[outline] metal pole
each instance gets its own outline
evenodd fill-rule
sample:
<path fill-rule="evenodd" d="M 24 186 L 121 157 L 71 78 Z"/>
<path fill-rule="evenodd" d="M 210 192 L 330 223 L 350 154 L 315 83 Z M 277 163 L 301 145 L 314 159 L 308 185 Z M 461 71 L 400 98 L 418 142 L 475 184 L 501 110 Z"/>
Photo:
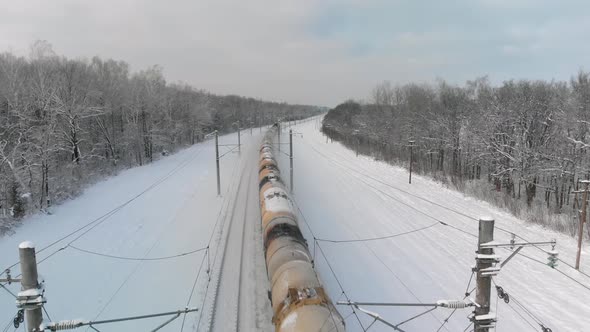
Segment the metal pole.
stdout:
<path fill-rule="evenodd" d="M 238 126 L 238 149 L 240 153 L 241 151 L 241 138 L 240 125 L 240 121 L 237 122 Z"/>
<path fill-rule="evenodd" d="M 410 140 L 409 142 L 410 144 L 410 148 L 411 154 L 410 159 L 409 176 L 409 184 L 411 184 L 412 175 L 413 165 L 413 151 L 414 141 Z"/>
<path fill-rule="evenodd" d="M 292 129 L 290 129 L 289 131 L 289 135 L 290 153 L 290 185 L 291 193 L 293 193 L 293 148 L 292 133 Z"/>
<path fill-rule="evenodd" d="M 583 232 L 584 224 L 586 221 L 587 202 L 588 200 L 589 182 L 585 182 L 585 186 L 583 198 L 582 211 L 581 216 L 579 221 L 578 240 L 578 248 L 576 258 L 575 269 L 579 271 L 582 244 L 583 240 Z"/>
<path fill-rule="evenodd" d="M 478 248 L 476 262 L 476 296 L 475 300 L 476 304 L 473 320 L 475 332 L 487 332 L 494 328 L 495 317 L 487 316 L 490 312 L 491 286 L 491 275 L 485 275 L 484 269 L 492 267 L 494 259 L 493 256 L 494 252 L 494 248 L 480 248 L 480 245 L 486 243 L 493 241 L 494 221 L 492 218 L 479 218 L 479 231 Z"/>
<path fill-rule="evenodd" d="M 277 122 L 278 126 L 278 150 L 280 153 L 281 149 L 281 126 L 280 122 Z"/>
<path fill-rule="evenodd" d="M 35 247 L 33 243 L 26 240 L 19 245 L 19 253 L 22 278 L 21 279 L 21 286 L 23 291 L 25 291 L 39 288 L 38 281 L 37 263 L 36 262 Z M 25 308 L 26 332 L 37 332 L 41 331 L 40 326 L 43 322 L 42 309 L 42 302 L 41 305 L 35 306 L 31 308 Z"/>
<path fill-rule="evenodd" d="M 219 154 L 218 134 L 218 132 L 216 129 L 215 134 L 215 143 L 216 161 L 217 181 L 217 195 L 219 196 L 221 195 L 220 186 L 220 164 L 219 159 L 220 161 Z"/>

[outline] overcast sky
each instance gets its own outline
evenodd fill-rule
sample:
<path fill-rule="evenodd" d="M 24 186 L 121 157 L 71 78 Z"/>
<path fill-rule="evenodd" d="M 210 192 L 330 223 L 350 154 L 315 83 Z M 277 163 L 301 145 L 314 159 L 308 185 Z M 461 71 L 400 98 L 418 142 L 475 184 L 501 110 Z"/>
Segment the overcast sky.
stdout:
<path fill-rule="evenodd" d="M 333 106 L 347 98 L 362 99 L 368 97 L 373 86 L 386 79 L 392 82 L 431 81 L 438 77 L 457 83 L 488 74 L 494 83 L 511 78 L 550 79 L 567 79 L 581 68 L 590 69 L 590 1 L 542 0 L 435 0 L 182 0 L 153 1 L 137 0 L 38 0 L 0 1 L 0 50 L 26 55 L 30 44 L 37 39 L 49 40 L 57 53 L 71 57 L 89 57 L 96 55 L 127 61 L 136 70 L 155 64 L 162 65 L 168 81 L 181 81 L 219 94 L 236 94 L 278 101 Z"/>

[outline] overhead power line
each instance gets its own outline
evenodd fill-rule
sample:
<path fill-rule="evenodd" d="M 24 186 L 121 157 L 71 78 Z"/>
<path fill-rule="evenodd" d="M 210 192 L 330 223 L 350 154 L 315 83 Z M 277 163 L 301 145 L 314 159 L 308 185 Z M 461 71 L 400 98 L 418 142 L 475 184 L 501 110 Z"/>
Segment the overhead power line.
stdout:
<path fill-rule="evenodd" d="M 590 290 L 590 287 L 586 285 L 585 285 L 574 278 L 570 276 L 564 272 L 556 268 L 552 268 L 552 270 L 554 270 L 558 272 L 566 277 L 572 281 L 576 283 L 582 287 L 588 290 Z M 545 266 L 547 266 L 546 263 L 543 262 L 537 259 L 526 255 L 521 253 L 518 254 L 532 261 L 536 262 Z"/>
<path fill-rule="evenodd" d="M 322 242 L 337 243 L 344 243 L 365 242 L 374 241 L 378 240 L 389 239 L 405 235 L 421 231 L 428 229 L 440 224 L 440 222 L 435 222 L 433 224 L 408 231 L 400 233 L 385 236 L 369 238 L 356 239 L 342 240 L 324 239 L 320 238 L 316 238 L 316 241 Z"/>
<path fill-rule="evenodd" d="M 508 294 L 502 287 L 498 286 L 492 277 L 492 281 L 497 291 L 498 297 L 504 299 L 504 301 L 513 310 L 526 322 L 535 330 L 538 330 L 535 326 L 531 324 L 529 320 L 519 313 L 516 309 L 512 307 L 510 302 L 513 302 L 517 306 L 541 328 L 543 332 L 550 332 L 551 330 L 538 316 L 533 313 L 531 309 L 527 308 L 527 306 L 522 302 L 516 299 L 512 293 Z"/>
<path fill-rule="evenodd" d="M 116 255 L 105 254 L 80 248 L 72 245 L 68 245 L 68 247 L 76 250 L 82 252 L 98 256 L 115 259 L 121 260 L 138 261 L 156 261 L 165 260 L 182 257 L 203 251 L 208 249 L 208 247 L 205 247 L 194 250 L 173 255 L 158 257 L 152 257 L 146 258 L 136 257 L 114 256 Z"/>
<path fill-rule="evenodd" d="M 101 224 L 117 212 L 123 208 L 158 186 L 187 165 L 193 160 L 202 152 L 203 148 L 200 148 L 190 157 L 180 163 L 172 169 L 165 175 L 157 180 L 149 186 L 139 193 L 131 198 L 102 215 L 68 233 L 40 249 L 36 253 L 38 254 L 79 232 L 91 226 L 93 226 L 81 234 L 69 243 L 71 244 L 82 236 L 86 234 L 100 224 Z M 45 258 L 39 261 L 38 264 L 39 264 L 63 249 L 62 247 Z M 4 270 L 10 269 L 18 265 L 20 263 L 17 261 Z"/>
<path fill-rule="evenodd" d="M 308 144 L 311 148 L 313 150 L 328 161 L 333 163 L 347 170 L 349 170 L 363 176 L 374 180 L 387 186 L 409 195 L 427 202 L 470 219 L 479 220 L 474 217 L 432 201 L 391 185 L 367 174 L 361 172 L 353 168 L 336 161 L 319 151 L 312 145 Z M 402 201 L 365 181 L 357 176 L 349 173 L 360 181 L 384 195 L 391 198 L 404 205 L 430 218 L 438 221 L 442 224 L 475 238 L 477 237 L 476 235 L 461 229 L 451 224 L 447 223 L 428 214 Z M 519 235 L 512 231 L 499 227 L 495 227 L 499 230 L 511 235 L 513 234 L 517 237 L 528 243 L 531 242 L 524 237 Z M 586 289 L 590 290 L 590 288 L 558 269 L 554 269 L 569 279 L 580 285 Z M 574 270 L 572 265 L 558 258 L 558 260 Z M 590 278 L 590 275 L 580 270 L 575 271 Z M 546 254 L 546 251 L 536 245 L 532 246 Z M 518 255 L 525 256 L 526 258 L 533 259 L 519 252 Z M 537 260 L 536 261 L 546 266 L 546 264 Z"/>
<path fill-rule="evenodd" d="M 371 247 L 365 244 L 366 247 L 377 260 L 391 273 L 410 294 L 418 301 L 420 301 L 416 295 L 394 272 L 377 254 Z M 311 227 L 299 205 L 296 200 L 292 198 L 295 206 L 299 212 L 303 219 L 303 220 L 310 232 L 310 233 L 314 239 L 314 249 L 313 247 L 314 255 L 314 261 L 315 257 L 316 247 L 319 247 L 319 243 Z M 429 216 L 437 221 L 437 224 L 440 223 L 446 226 L 450 226 L 444 222 L 433 217 Z M 432 317 L 440 322 L 440 321 L 433 313 L 429 313 Z M 326 262 L 328 258 L 323 255 Z M 445 325 L 444 329 L 448 330 Z M 354 315 L 358 318 L 357 314 Z M 426 227 L 432 227 L 432 225 Z M 476 236 L 471 234 L 469 235 Z"/>
<path fill-rule="evenodd" d="M 201 262 L 193 283 L 190 294 L 187 301 L 186 306 L 188 308 L 194 294 L 194 292 L 198 280 L 205 262 L 206 255 L 203 255 L 203 258 Z M 186 312 L 183 318 L 181 328 L 181 332 L 183 331 L 185 323 L 186 317 Z M 201 307 L 201 311 L 203 310 Z M 209 273 L 209 271 L 206 272 Z"/>
<path fill-rule="evenodd" d="M 361 178 L 349 172 L 347 173 L 352 176 L 361 182 L 377 191 L 382 194 L 411 209 L 427 217 L 436 221 L 445 226 L 447 226 L 472 237 L 477 238 L 477 235 L 473 234 L 442 220 L 431 215 L 407 203 L 375 186 Z M 332 160 L 324 154 L 319 151 L 314 147 L 310 146 L 311 148 L 327 160 L 333 162 Z M 345 172 L 348 167 L 342 165 L 336 162 L 333 163 L 343 167 Z"/>
<path fill-rule="evenodd" d="M 346 168 L 358 174 L 371 179 L 379 183 L 403 193 L 434 205 L 457 214 L 473 220 L 478 222 L 478 218 L 467 214 L 457 210 L 436 202 L 410 192 L 395 186 L 382 180 L 370 175 L 366 172 L 362 172 L 352 167 L 348 166 L 333 159 L 318 151 L 312 146 L 317 152 L 323 155 L 325 159 L 334 163 L 338 164 L 342 167 Z"/>
<path fill-rule="evenodd" d="M 316 246 L 320 251 L 324 259 L 339 287 L 342 293 L 349 302 L 350 300 L 342 284 L 338 278 L 328 259 L 316 240 L 315 234 L 314 233 L 306 218 L 293 196 L 292 200 L 294 204 L 311 234 L 314 239 L 314 262 L 315 260 L 315 251 Z M 366 332 L 366 328 L 363 325 L 355 309 L 351 308 L 354 315 L 362 330 Z"/>

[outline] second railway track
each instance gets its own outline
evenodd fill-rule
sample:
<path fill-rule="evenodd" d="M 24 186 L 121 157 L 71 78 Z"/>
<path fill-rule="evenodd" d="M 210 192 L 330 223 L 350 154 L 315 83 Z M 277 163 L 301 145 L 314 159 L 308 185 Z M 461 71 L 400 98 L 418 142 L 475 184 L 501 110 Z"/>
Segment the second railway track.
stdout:
<path fill-rule="evenodd" d="M 262 307 L 268 309 L 270 304 L 261 302 L 265 300 L 260 298 L 266 294 L 267 285 L 261 287 L 255 280 L 265 280 L 264 277 L 257 276 L 259 267 L 257 260 L 261 260 L 261 254 L 255 251 L 260 249 L 255 245 L 256 229 L 258 225 L 259 211 L 256 200 L 257 188 L 255 175 L 256 153 L 251 147 L 241 151 L 245 157 L 241 165 L 237 166 L 242 168 L 238 181 L 233 185 L 237 187 L 231 199 L 224 223 L 219 252 L 221 259 L 213 267 L 218 273 L 215 281 L 214 290 L 207 306 L 210 311 L 210 318 L 208 326 L 205 330 L 212 331 L 269 330 L 269 328 L 258 323 L 261 315 L 266 315 L 264 310 L 257 308 Z M 270 322 L 270 316 L 261 320 Z"/>

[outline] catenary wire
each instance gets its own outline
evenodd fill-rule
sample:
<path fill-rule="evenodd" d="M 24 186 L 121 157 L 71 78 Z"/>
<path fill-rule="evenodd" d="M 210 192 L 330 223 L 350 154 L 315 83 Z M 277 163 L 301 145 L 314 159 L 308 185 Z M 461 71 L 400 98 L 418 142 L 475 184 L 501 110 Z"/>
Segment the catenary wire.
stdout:
<path fill-rule="evenodd" d="M 56 240 L 36 251 L 36 255 L 77 233 L 96 223 L 101 223 L 105 221 L 114 214 L 123 208 L 139 198 L 162 183 L 187 165 L 199 155 L 203 148 L 199 148 L 193 155 L 177 165 L 165 175 L 157 180 L 138 194 L 104 214 L 98 217 Z M 15 261 L 15 263 L 6 268 L 5 270 L 10 269 L 20 263 Z M 49 256 L 53 256 L 56 252 L 62 251 L 59 249 Z M 82 235 L 86 234 L 89 231 L 85 231 Z M 46 259 L 42 259 L 39 263 L 43 262 Z"/>
<path fill-rule="evenodd" d="M 156 261 L 165 260 L 182 257 L 200 252 L 208 249 L 208 247 L 204 247 L 186 252 L 183 252 L 178 254 L 166 256 L 145 258 L 135 257 L 118 256 L 106 254 L 101 253 L 84 249 L 71 245 L 68 246 L 68 247 L 76 250 L 82 252 L 102 257 L 116 259 L 120 260 L 139 261 Z"/>
<path fill-rule="evenodd" d="M 358 180 L 362 182 L 383 194 L 397 201 L 402 204 L 407 206 L 422 214 L 440 222 L 444 225 L 471 236 L 477 238 L 477 235 L 470 233 L 452 225 L 442 221 L 427 214 L 415 208 L 410 205 L 400 201 L 396 198 L 390 195 L 376 187 L 361 179 L 357 177 Z M 562 270 L 554 269 L 576 283 L 590 291 L 590 287 L 586 286 L 570 276 L 561 271 Z M 501 227 L 495 227 L 509 234 L 514 234 L 518 237 L 527 242 L 531 242 L 525 238 L 511 231 L 505 229 Z M 328 157 L 319 151 L 314 147 L 310 145 L 311 148 L 327 160 L 334 163 L 339 164 Z M 478 219 L 461 213 L 453 209 L 447 208 L 447 210 L 451 211 L 472 219 L 476 220 Z M 518 255 L 524 256 L 530 259 L 535 260 L 519 252 Z M 544 250 L 536 245 L 533 246 L 544 252 Z M 586 276 L 590 276 L 585 273 L 581 271 L 577 271 Z M 339 165 L 344 168 L 350 168 L 346 166 L 341 164 Z M 545 264 L 537 260 L 536 261 L 544 265 Z M 567 265 L 571 267 L 571 264 L 564 263 Z M 437 203 L 433 203 L 437 205 L 443 206 Z M 419 198 L 418 196 L 411 194 L 414 196 Z M 560 258 L 559 260 L 563 262 Z"/>
<path fill-rule="evenodd" d="M 401 284 L 419 301 L 419 298 L 415 294 L 389 267 L 374 251 L 370 246 L 366 246 L 373 255 L 380 261 L 382 265 L 384 265 Z M 304 222 L 309 230 L 314 239 L 314 258 L 315 256 L 315 246 L 319 247 L 319 244 L 313 231 L 301 209 L 293 197 L 294 206 L 295 205 L 302 217 Z M 439 223 L 444 225 L 448 225 L 448 224 L 431 216 L 426 214 L 428 216 L 435 219 Z M 432 313 L 429 314 L 433 317 L 440 322 L 440 320 Z M 476 236 L 469 233 L 459 229 L 460 231 L 468 234 L 472 236 Z M 312 147 L 317 153 L 322 154 L 318 151 L 313 147 Z M 327 257 L 321 253 L 327 262 Z M 369 184 L 361 180 L 361 181 L 370 186 Z M 373 188 L 380 191 L 378 188 Z M 387 192 L 383 194 L 388 195 Z M 448 329 L 444 326 L 445 330 Z M 416 209 L 414 208 L 410 206 L 411 208 Z M 422 211 L 416 210 L 420 212 Z"/>
<path fill-rule="evenodd" d="M 186 306 L 188 308 L 194 294 L 195 288 L 203 267 L 204 265 L 206 254 L 204 254 L 202 260 L 195 278 L 192 286 L 190 294 L 187 301 Z M 185 323 L 186 317 L 186 312 L 183 317 L 181 328 L 181 332 L 184 330 Z M 201 311 L 203 310 L 202 308 Z"/>
<path fill-rule="evenodd" d="M 478 220 L 478 218 L 474 217 L 462 212 L 444 205 L 412 193 L 397 187 L 391 184 L 379 179 L 368 174 L 357 170 L 342 163 L 340 163 L 327 156 L 324 155 L 324 158 L 331 162 L 339 164 L 341 167 L 346 168 L 356 173 L 360 174 L 384 185 L 391 188 L 434 205 L 442 208 L 457 214 L 473 220 Z M 513 231 L 508 230 L 502 227 L 496 225 L 495 228 L 508 234 L 512 234 L 526 242 L 530 242 L 529 240 Z M 571 268 L 575 269 L 575 267 L 559 258 L 558 257 L 558 261 L 559 261 Z M 584 273 L 586 272 L 579 270 L 575 270 L 578 272 L 586 277 L 590 278 L 590 274 Z M 543 252 L 546 251 L 536 245 L 532 246 Z M 316 150 L 316 152 L 320 152 Z"/>
<path fill-rule="evenodd" d="M 365 242 L 374 241 L 378 240 L 389 239 L 405 235 L 425 230 L 440 224 L 440 222 L 435 222 L 433 224 L 408 231 L 390 235 L 378 237 L 357 239 L 339 240 L 318 238 L 315 240 L 321 242 L 338 243 L 344 243 Z"/>

